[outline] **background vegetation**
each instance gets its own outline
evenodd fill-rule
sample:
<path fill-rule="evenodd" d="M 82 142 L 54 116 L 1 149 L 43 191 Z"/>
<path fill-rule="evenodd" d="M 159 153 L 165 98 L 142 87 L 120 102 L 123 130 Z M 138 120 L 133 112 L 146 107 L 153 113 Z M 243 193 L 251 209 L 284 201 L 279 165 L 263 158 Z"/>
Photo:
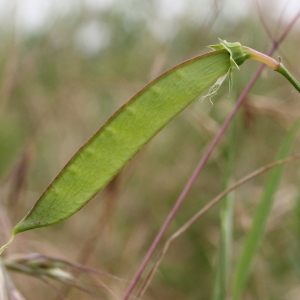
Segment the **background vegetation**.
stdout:
<path fill-rule="evenodd" d="M 1 239 L 3 245 L 10 230 L 28 211 L 43 191 L 72 155 L 101 125 L 112 113 L 150 80 L 177 63 L 209 50 L 205 46 L 217 43 L 216 37 L 239 42 L 265 53 L 294 17 L 285 10 L 272 8 L 273 1 L 248 2 L 248 9 L 239 11 L 237 1 L 188 1 L 188 5 L 168 16 L 168 7 L 160 7 L 159 1 L 120 1 L 98 9 L 77 1 L 71 10 L 60 14 L 53 12 L 39 30 L 27 31 L 19 26 L 14 18 L 8 19 L 1 29 L 0 68 L 1 83 L 0 112 L 0 163 Z M 212 101 L 196 101 L 151 141 L 115 179 L 112 183 L 81 211 L 66 222 L 49 228 L 39 229 L 19 235 L 6 253 L 7 257 L 17 254 L 39 253 L 81 263 L 116 276 L 124 281 L 94 274 L 94 281 L 82 273 L 79 281 L 85 288 L 98 294 L 101 299 L 119 299 L 168 213 L 198 161 L 258 66 L 255 62 L 246 62 L 234 76 L 233 88 L 229 94 L 226 82 Z M 288 131 L 299 117 L 300 107 L 299 96 L 284 78 L 270 70 L 265 70 L 235 120 L 235 146 L 230 148 L 229 132 L 219 145 L 168 231 L 168 236 L 177 229 L 207 202 L 224 189 L 228 176 L 226 172 L 229 148 L 234 160 L 229 180 L 235 181 L 262 166 L 274 161 Z M 243 299 L 298 299 L 300 268 L 300 227 L 299 164 L 294 163 L 288 166 L 278 189 L 263 241 L 259 249 Z M 143 299 L 211 299 L 213 290 L 218 256 L 220 234 L 220 206 L 217 206 L 172 244 Z M 239 255 L 255 209 L 263 193 L 267 175 L 262 175 L 234 192 L 233 266 Z M 64 285 L 47 285 L 29 276 L 11 271 L 11 277 L 19 291 L 28 299 L 61 299 L 57 289 L 66 292 Z M 280 46 L 278 53 L 296 77 L 300 79 L 300 27 L 298 22 Z M 93 296 L 72 288 L 68 293 L 68 299 L 88 299 Z M 292 152 L 297 153 L 300 141 L 299 133 Z"/>

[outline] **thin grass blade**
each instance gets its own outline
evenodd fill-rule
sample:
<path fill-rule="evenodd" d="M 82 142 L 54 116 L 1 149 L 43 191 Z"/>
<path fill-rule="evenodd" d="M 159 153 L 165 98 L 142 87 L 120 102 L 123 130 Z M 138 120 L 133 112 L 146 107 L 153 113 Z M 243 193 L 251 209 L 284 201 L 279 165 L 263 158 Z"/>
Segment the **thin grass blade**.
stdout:
<path fill-rule="evenodd" d="M 233 300 L 239 300 L 242 293 L 249 275 L 257 251 L 265 230 L 267 220 L 274 200 L 274 196 L 280 183 L 284 168 L 283 166 L 279 166 L 271 171 L 261 200 L 254 215 L 252 226 L 248 234 L 239 260 L 237 264 L 236 270 L 233 283 Z M 289 153 L 296 134 L 300 127 L 300 119 L 293 127 L 287 136 L 277 158 L 278 159 L 282 159 L 287 157 Z"/>
<path fill-rule="evenodd" d="M 216 276 L 214 286 L 213 300 L 221 300 L 226 299 L 226 287 L 229 281 L 229 277 L 231 265 L 232 232 L 233 214 L 233 199 L 233 193 L 226 194 L 226 196 L 222 205 L 220 217 L 221 229 L 221 234 L 219 246 L 219 252 L 218 263 L 216 271 Z M 225 178 L 225 190 L 229 187 L 231 183 L 233 166 L 234 156 L 237 141 L 236 136 L 236 120 L 234 120 L 230 127 L 230 136 L 228 146 L 228 157 L 227 161 L 228 161 L 226 173 Z"/>

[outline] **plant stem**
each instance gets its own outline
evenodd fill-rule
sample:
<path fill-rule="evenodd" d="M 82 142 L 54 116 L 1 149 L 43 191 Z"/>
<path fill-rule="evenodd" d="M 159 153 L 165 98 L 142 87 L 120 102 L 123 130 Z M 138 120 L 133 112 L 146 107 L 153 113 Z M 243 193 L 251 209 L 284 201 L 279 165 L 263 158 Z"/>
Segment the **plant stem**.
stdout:
<path fill-rule="evenodd" d="M 256 60 L 261 62 L 269 66 L 274 70 L 277 70 L 279 67 L 280 63 L 278 62 L 273 58 L 267 55 L 257 51 L 251 48 L 245 46 L 242 48 L 246 49 L 249 56 L 247 57 L 250 59 Z"/>
<path fill-rule="evenodd" d="M 281 61 L 277 62 L 276 60 L 269 56 L 255 50 L 248 47 L 242 47 L 247 50 L 250 59 L 253 59 L 261 62 L 271 67 L 274 71 L 278 72 L 284 76 L 296 89 L 299 93 L 300 91 L 300 85 L 299 83 L 294 77 L 286 68 Z"/>
<path fill-rule="evenodd" d="M 283 75 L 296 89 L 300 94 L 300 85 L 299 83 L 293 76 L 285 67 L 280 61 L 279 67 L 276 71 Z"/>

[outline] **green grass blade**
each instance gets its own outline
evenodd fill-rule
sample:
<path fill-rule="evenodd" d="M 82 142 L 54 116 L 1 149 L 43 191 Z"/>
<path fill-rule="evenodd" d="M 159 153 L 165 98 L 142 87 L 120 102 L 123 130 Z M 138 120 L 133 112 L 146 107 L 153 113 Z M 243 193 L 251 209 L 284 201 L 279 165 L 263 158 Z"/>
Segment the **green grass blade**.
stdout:
<path fill-rule="evenodd" d="M 216 273 L 216 277 L 215 281 L 214 286 L 213 300 L 222 300 L 226 298 L 226 288 L 230 271 L 232 238 L 233 209 L 233 197 L 231 192 L 225 198 L 222 204 L 220 220 L 221 224 L 221 234 L 219 246 L 219 252 L 218 263 Z M 234 156 L 235 151 L 236 147 L 236 120 L 234 120 L 230 128 L 230 136 L 228 146 L 228 157 L 227 161 L 228 161 L 226 173 L 225 178 L 225 185 L 224 189 L 228 188 L 230 184 L 233 166 Z"/>
<path fill-rule="evenodd" d="M 197 57 L 181 64 L 168 71 L 146 86 L 112 116 L 99 130 L 73 157 L 42 195 L 24 219 L 13 228 L 13 235 L 34 228 L 49 226 L 65 220 L 74 214 L 90 201 L 94 195 L 104 188 L 134 155 L 170 121 L 203 92 L 214 84 L 218 79 L 226 74 L 230 67 L 229 54 L 225 49 Z"/>
<path fill-rule="evenodd" d="M 239 300 L 249 275 L 254 258 L 263 235 L 267 219 L 270 213 L 271 207 L 273 203 L 275 193 L 278 188 L 283 171 L 283 165 L 275 168 L 271 171 L 261 200 L 254 215 L 252 226 L 248 234 L 239 260 L 237 265 L 233 283 L 233 300 Z M 291 147 L 296 134 L 300 126 L 300 120 L 294 126 L 288 135 L 278 155 L 278 159 L 282 159 L 288 156 Z"/>

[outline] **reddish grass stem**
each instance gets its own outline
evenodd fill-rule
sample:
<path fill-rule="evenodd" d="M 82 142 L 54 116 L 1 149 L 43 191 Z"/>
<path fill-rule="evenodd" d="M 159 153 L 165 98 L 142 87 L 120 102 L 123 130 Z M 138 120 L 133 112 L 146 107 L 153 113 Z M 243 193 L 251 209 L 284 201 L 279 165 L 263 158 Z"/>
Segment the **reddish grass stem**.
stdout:
<path fill-rule="evenodd" d="M 177 212 L 184 201 L 195 181 L 205 165 L 214 149 L 218 143 L 231 122 L 236 113 L 246 100 L 248 94 L 256 82 L 266 65 L 262 64 L 257 70 L 248 84 L 241 94 L 235 106 L 225 121 L 217 134 L 208 148 L 197 166 L 186 184 L 184 188 L 170 212 L 145 256 L 142 262 L 133 277 L 124 295 L 123 300 L 127 300 L 130 296 L 137 283 L 146 267 L 165 232 Z M 280 44 L 285 38 L 289 32 L 300 16 L 300 11 L 296 16 L 290 23 L 284 32 L 278 40 L 273 42 L 271 49 L 268 53 L 269 56 L 272 56 Z"/>

